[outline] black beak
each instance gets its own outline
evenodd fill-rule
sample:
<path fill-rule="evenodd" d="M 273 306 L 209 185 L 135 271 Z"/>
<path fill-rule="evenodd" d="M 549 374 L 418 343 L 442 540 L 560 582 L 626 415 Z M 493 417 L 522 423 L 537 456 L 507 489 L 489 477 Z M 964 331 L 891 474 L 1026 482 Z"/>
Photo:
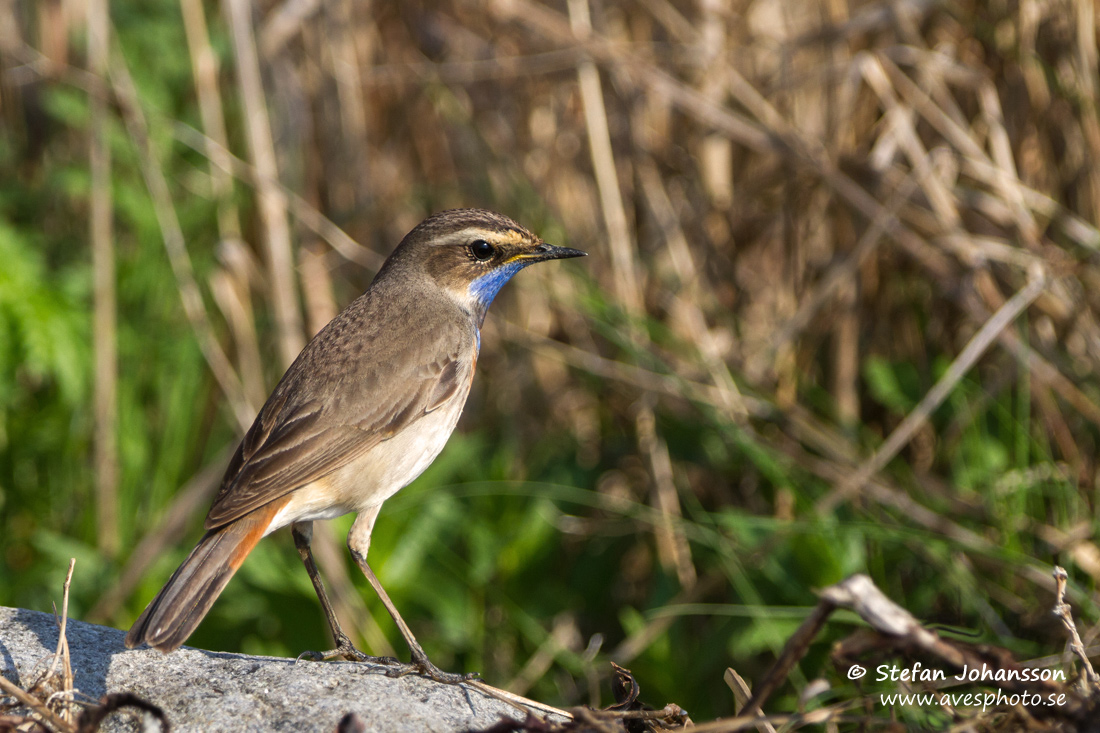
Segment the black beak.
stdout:
<path fill-rule="evenodd" d="M 540 261 L 558 259 L 563 259 L 587 256 L 587 253 L 579 250 L 552 245 L 542 242 L 521 257 L 533 261 Z"/>

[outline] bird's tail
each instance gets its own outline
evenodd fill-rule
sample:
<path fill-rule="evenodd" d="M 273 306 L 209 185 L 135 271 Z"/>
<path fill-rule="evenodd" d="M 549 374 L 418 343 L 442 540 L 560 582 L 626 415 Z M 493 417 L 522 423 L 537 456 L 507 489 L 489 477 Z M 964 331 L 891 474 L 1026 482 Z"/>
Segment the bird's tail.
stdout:
<path fill-rule="evenodd" d="M 202 620 L 244 559 L 264 535 L 281 503 L 277 502 L 260 508 L 224 526 L 208 531 L 132 626 L 125 639 L 126 646 L 130 649 L 145 643 L 165 653 L 171 652 L 183 644 Z"/>

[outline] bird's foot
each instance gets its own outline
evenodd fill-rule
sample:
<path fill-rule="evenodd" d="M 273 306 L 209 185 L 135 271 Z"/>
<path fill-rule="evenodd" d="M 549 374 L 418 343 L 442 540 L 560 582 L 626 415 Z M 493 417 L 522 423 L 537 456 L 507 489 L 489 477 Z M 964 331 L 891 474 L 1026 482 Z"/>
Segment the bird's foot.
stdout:
<path fill-rule="evenodd" d="M 410 665 L 400 665 L 409 669 L 390 676 L 400 677 L 412 673 L 417 673 L 434 681 L 446 684 L 456 684 L 480 679 L 480 673 L 468 673 L 464 674 L 444 672 L 433 664 L 422 651 L 414 648 Z"/>
<path fill-rule="evenodd" d="M 299 655 L 298 660 L 323 661 L 342 660 L 367 663 L 382 667 L 381 672 L 390 678 L 399 678 L 411 674 L 419 674 L 434 681 L 446 684 L 456 684 L 480 679 L 479 673 L 460 674 L 444 672 L 434 665 L 423 652 L 413 654 L 413 660 L 409 663 L 403 663 L 393 657 L 381 657 L 369 655 L 357 649 L 346 635 L 341 635 L 337 640 L 337 648 L 325 652 L 307 651 Z"/>
<path fill-rule="evenodd" d="M 344 659 L 372 664 L 379 666 L 378 672 L 392 678 L 399 678 L 412 674 L 419 674 L 438 682 L 448 684 L 454 684 L 479 679 L 479 673 L 461 674 L 444 672 L 425 659 L 422 663 L 404 663 L 392 657 L 376 657 L 368 655 L 354 648 L 342 651 L 339 649 L 324 653 L 310 652 L 306 653 L 321 655 L 310 658 L 319 660 L 336 659 Z"/>
<path fill-rule="evenodd" d="M 382 657 L 369 655 L 356 648 L 349 638 L 342 634 L 337 638 L 337 648 L 324 652 L 306 651 L 299 655 L 298 660 L 305 659 L 311 661 L 327 661 L 340 660 L 369 663 L 383 666 L 388 668 L 409 666 L 403 664 L 393 657 Z"/>

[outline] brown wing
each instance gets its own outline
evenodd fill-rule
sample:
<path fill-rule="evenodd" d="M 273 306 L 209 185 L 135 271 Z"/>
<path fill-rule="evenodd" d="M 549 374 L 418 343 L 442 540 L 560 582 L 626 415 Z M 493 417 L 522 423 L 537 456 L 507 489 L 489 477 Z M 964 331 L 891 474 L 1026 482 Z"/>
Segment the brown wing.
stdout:
<path fill-rule="evenodd" d="M 411 327 L 406 341 L 388 351 L 383 345 L 372 351 L 372 330 L 369 326 L 354 335 L 355 348 L 343 349 L 340 343 L 350 341 L 345 329 L 337 329 L 337 338 L 329 338 L 330 349 L 312 342 L 285 375 L 250 428 L 233 458 L 205 523 L 207 529 L 216 528 L 352 462 L 378 444 L 451 399 L 464 398 L 474 361 L 464 353 L 472 349 L 472 339 L 461 329 L 429 329 Z"/>

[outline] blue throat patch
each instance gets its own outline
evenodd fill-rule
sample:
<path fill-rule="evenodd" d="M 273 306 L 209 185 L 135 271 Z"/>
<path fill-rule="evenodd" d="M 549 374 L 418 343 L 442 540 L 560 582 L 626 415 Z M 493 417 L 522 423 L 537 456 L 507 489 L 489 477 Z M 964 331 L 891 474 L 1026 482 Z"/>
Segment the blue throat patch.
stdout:
<path fill-rule="evenodd" d="M 473 280 L 469 287 L 470 295 L 475 298 L 483 309 L 487 309 L 501 288 L 520 270 L 532 262 L 528 261 L 515 261 L 499 267 Z"/>

